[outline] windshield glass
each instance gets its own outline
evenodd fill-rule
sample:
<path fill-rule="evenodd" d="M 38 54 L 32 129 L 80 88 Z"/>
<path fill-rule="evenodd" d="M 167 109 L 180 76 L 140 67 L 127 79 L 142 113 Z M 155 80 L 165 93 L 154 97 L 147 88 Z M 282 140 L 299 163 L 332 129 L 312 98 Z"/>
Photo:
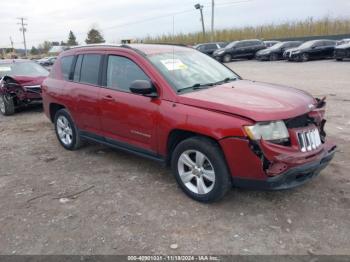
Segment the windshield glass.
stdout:
<path fill-rule="evenodd" d="M 303 49 L 304 48 L 308 48 L 312 46 L 315 42 L 316 41 L 310 41 L 306 42 L 300 45 L 299 48 Z"/>
<path fill-rule="evenodd" d="M 186 51 L 177 51 L 173 53 L 165 53 L 150 55 L 149 58 L 151 61 L 173 87 L 176 91 L 191 87 L 195 85 L 200 85 L 213 84 L 221 81 L 225 82 L 230 81 L 239 77 L 229 69 L 220 63 L 210 57 L 195 50 L 190 49 Z"/>
<path fill-rule="evenodd" d="M 277 43 L 270 47 L 269 49 L 278 49 L 282 47 L 285 43 L 281 42 L 279 43 Z"/>
<path fill-rule="evenodd" d="M 238 41 L 233 41 L 235 42 L 232 42 L 225 46 L 227 47 L 224 48 L 232 48 L 237 42 Z"/>
<path fill-rule="evenodd" d="M 28 76 L 32 77 L 43 76 L 47 76 L 49 73 L 46 69 L 39 65 L 33 62 L 15 62 L 13 63 L 8 63 L 0 64 L 0 77 L 2 77 L 6 75 L 13 76 L 17 75 L 18 76 Z"/>

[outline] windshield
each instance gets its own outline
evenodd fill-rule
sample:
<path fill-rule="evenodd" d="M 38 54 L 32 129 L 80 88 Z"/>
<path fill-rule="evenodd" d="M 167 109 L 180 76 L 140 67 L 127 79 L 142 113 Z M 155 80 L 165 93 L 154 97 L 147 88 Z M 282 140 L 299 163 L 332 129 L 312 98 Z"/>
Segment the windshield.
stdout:
<path fill-rule="evenodd" d="M 315 42 L 316 41 L 310 41 L 306 42 L 300 45 L 299 48 L 303 49 L 304 48 L 308 48 L 312 46 Z"/>
<path fill-rule="evenodd" d="M 225 46 L 225 48 L 232 48 L 237 42 L 238 41 L 233 41 L 235 42 L 232 42 Z"/>
<path fill-rule="evenodd" d="M 2 77 L 6 75 L 13 76 L 17 75 L 18 76 L 29 76 L 31 77 L 46 76 L 50 73 L 49 72 L 41 66 L 33 62 L 17 62 L 12 63 L 8 63 L 0 64 L 0 77 Z"/>
<path fill-rule="evenodd" d="M 278 49 L 282 47 L 285 43 L 281 42 L 279 43 L 277 43 L 270 47 L 269 49 Z"/>
<path fill-rule="evenodd" d="M 190 49 L 185 51 L 177 51 L 173 53 L 165 53 L 150 55 L 149 58 L 151 61 L 173 87 L 177 91 L 191 87 L 204 85 L 203 86 L 218 84 L 217 82 L 227 82 L 238 78 L 238 76 L 229 69 L 220 63 L 210 57 L 195 50 Z"/>

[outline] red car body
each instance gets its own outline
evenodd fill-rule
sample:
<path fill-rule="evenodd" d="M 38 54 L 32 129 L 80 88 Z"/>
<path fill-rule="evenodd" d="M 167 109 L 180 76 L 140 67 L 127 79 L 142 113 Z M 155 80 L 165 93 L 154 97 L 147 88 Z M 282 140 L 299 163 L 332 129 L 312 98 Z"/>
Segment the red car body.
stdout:
<path fill-rule="evenodd" d="M 28 104 L 34 101 L 41 101 L 41 85 L 43 81 L 46 77 L 48 73 L 45 69 L 40 66 L 29 60 L 21 59 L 14 59 L 10 60 L 0 60 L 0 69 L 6 66 L 12 66 L 16 64 L 21 64 L 27 66 L 32 66 L 37 67 L 41 70 L 34 75 L 27 74 L 24 70 L 20 75 L 18 72 L 8 72 L 10 73 L 0 71 L 1 80 L 0 81 L 0 91 L 1 101 L 2 103 L 5 99 L 7 103 L 6 108 L 11 110 L 2 112 L 2 113 L 6 115 L 14 114 L 14 109 L 23 105 Z M 12 108 L 7 108 L 10 106 Z"/>
<path fill-rule="evenodd" d="M 45 113 L 52 122 L 58 109 L 65 108 L 69 111 L 80 133 L 84 137 L 141 154 L 167 163 L 176 143 L 189 136 L 198 135 L 210 138 L 219 144 L 232 177 L 233 185 L 265 189 L 284 189 L 300 185 L 315 175 L 328 164 L 334 154 L 336 146 L 325 138 L 323 127 L 324 123 L 325 102 L 313 98 L 305 92 L 291 88 L 241 79 L 236 81 L 215 86 L 211 88 L 182 94 L 178 94 L 163 76 L 146 57 L 149 55 L 184 48 L 164 45 L 133 45 L 129 47 L 103 46 L 77 48 L 66 51 L 59 56 L 51 71 L 50 75 L 43 83 L 43 101 Z M 149 76 L 157 90 L 158 97 L 150 97 L 112 90 L 98 86 L 63 80 L 60 63 L 62 57 L 87 53 L 112 54 L 127 57 L 133 61 Z M 306 127 L 288 127 L 290 138 L 290 145 L 282 145 L 263 140 L 252 142 L 243 127 L 263 121 L 298 119 L 302 116 L 312 117 L 315 121 Z M 304 132 L 317 128 L 322 135 L 322 145 L 314 150 L 302 152 L 297 133 Z"/>

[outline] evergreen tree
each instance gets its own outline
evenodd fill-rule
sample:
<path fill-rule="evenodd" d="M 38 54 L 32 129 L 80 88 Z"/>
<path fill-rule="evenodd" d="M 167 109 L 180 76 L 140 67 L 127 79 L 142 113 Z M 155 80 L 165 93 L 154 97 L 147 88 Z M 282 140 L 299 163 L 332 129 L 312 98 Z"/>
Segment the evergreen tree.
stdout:
<path fill-rule="evenodd" d="M 87 37 L 85 41 L 88 44 L 100 43 L 104 43 L 105 41 L 102 35 L 97 29 L 93 28 L 91 29 L 90 29 L 87 35 Z"/>
<path fill-rule="evenodd" d="M 39 51 L 36 47 L 32 46 L 31 51 L 30 50 L 31 55 L 35 55 L 39 54 Z"/>
<path fill-rule="evenodd" d="M 72 31 L 70 31 L 69 34 L 68 38 L 67 45 L 72 46 L 78 45 L 78 42 L 76 41 L 76 37 Z"/>

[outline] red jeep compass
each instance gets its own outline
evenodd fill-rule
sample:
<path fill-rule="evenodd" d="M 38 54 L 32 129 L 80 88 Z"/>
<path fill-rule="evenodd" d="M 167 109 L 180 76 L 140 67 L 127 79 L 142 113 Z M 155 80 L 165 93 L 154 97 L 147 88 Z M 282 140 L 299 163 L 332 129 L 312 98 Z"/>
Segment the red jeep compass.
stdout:
<path fill-rule="evenodd" d="M 43 97 L 45 113 L 54 124 L 58 140 L 65 149 L 72 150 L 77 149 L 85 139 L 95 141 L 157 160 L 170 165 L 177 182 L 186 194 L 196 200 L 206 202 L 218 200 L 233 186 L 267 189 L 285 189 L 297 186 L 317 175 L 332 159 L 336 146 L 325 138 L 324 126 L 325 100 L 312 98 L 308 93 L 292 88 L 244 80 L 228 68 L 208 56 L 190 48 L 167 45 L 139 45 L 118 46 L 100 45 L 79 47 L 63 52 L 56 61 L 49 76 L 43 83 Z"/>

